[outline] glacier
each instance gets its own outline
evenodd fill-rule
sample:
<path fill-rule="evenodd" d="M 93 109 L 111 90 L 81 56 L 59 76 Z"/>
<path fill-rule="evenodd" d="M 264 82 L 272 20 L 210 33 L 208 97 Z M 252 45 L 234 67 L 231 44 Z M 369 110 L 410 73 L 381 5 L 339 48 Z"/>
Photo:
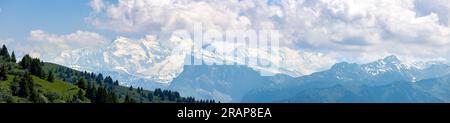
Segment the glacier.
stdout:
<path fill-rule="evenodd" d="M 214 63 L 221 62 L 238 64 L 239 65 L 246 64 L 246 58 L 263 58 L 262 60 L 270 62 L 273 66 L 251 65 L 247 66 L 259 72 L 271 74 L 285 74 L 293 77 L 297 77 L 301 76 L 325 69 L 333 64 L 335 60 L 319 53 L 299 52 L 286 47 L 282 47 L 268 51 L 255 48 L 250 48 L 242 45 L 232 46 L 236 44 L 220 42 L 210 42 L 207 46 L 213 50 L 198 49 L 194 49 L 196 53 L 191 53 L 190 49 L 193 45 L 191 40 L 183 39 L 179 37 L 172 37 L 166 41 L 160 41 L 156 36 L 148 35 L 141 39 L 134 40 L 124 37 L 118 37 L 108 45 L 103 47 L 94 47 L 63 51 L 54 57 L 46 57 L 42 60 L 67 66 L 79 70 L 84 71 L 101 73 L 112 76 L 120 81 L 120 84 L 127 86 L 136 86 L 143 87 L 147 89 L 162 88 L 168 87 L 173 79 L 177 77 L 183 70 L 183 68 L 189 56 L 202 59 L 205 63 Z M 266 55 L 272 53 L 275 57 L 267 57 L 258 55 Z M 173 52 L 176 48 L 181 49 L 181 51 Z M 256 51 L 260 54 L 255 54 Z"/>

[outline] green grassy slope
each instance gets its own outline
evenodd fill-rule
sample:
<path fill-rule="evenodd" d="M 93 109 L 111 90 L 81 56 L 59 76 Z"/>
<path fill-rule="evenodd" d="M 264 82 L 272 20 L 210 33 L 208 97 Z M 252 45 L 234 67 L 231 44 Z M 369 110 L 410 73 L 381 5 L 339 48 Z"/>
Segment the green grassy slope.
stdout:
<path fill-rule="evenodd" d="M 179 93 L 174 91 L 157 89 L 153 91 L 145 90 L 141 88 L 132 88 L 119 85 L 119 82 L 108 76 L 104 76 L 100 74 L 79 71 L 63 66 L 56 64 L 43 62 L 36 58 L 31 58 L 30 56 L 26 55 L 19 61 L 12 60 L 12 57 L 8 54 L 5 45 L 0 50 L 0 103 L 215 103 L 211 100 L 202 100 L 198 101 L 191 97 L 181 97 Z"/>
<path fill-rule="evenodd" d="M 84 78 L 95 86 L 105 86 L 116 94 L 119 101 L 124 101 L 127 95 L 134 99 L 136 102 L 151 103 L 168 103 L 187 102 L 195 100 L 194 98 L 189 97 L 189 99 L 183 97 L 179 97 L 179 96 L 178 92 L 171 91 L 173 92 L 170 93 L 177 93 L 177 99 L 174 100 L 164 99 L 168 97 L 166 95 L 166 97 L 159 95 L 155 95 L 154 91 L 132 88 L 134 89 L 130 90 L 130 87 L 120 86 L 109 83 L 99 83 L 95 82 L 97 78 L 92 78 L 86 77 L 82 74 L 86 74 L 84 72 L 78 71 L 67 67 L 52 63 L 44 63 L 43 67 L 44 71 L 51 71 L 55 73 L 56 73 L 56 78 L 60 80 L 64 80 L 67 81 L 66 83 L 76 84 L 77 80 L 81 79 L 79 78 Z M 151 99 L 148 95 L 152 95 Z M 91 74 L 93 73 L 89 73 L 87 74 Z M 75 93 L 77 92 L 76 90 Z"/>

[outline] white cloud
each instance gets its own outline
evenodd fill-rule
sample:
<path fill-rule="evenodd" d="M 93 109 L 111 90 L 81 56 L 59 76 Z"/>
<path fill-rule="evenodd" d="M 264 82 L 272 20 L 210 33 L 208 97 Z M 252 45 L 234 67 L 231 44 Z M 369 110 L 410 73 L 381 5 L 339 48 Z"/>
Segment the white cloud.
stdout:
<path fill-rule="evenodd" d="M 89 4 L 89 5 L 95 12 L 99 12 L 103 10 L 105 7 L 105 5 L 103 1 L 101 0 L 92 0 Z"/>
<path fill-rule="evenodd" d="M 104 5 L 103 9 L 99 9 L 96 4 L 90 4 L 94 10 L 90 17 L 86 18 L 87 21 L 98 27 L 119 32 L 149 32 L 163 35 L 168 33 L 172 33 L 173 30 L 180 29 L 192 29 L 194 23 L 203 23 L 203 26 L 210 29 L 245 28 L 250 25 L 250 21 L 247 17 L 239 15 L 239 8 L 231 5 L 237 5 L 237 0 L 228 2 L 224 1 L 216 1 L 212 2 L 206 1 L 203 2 L 183 0 L 166 0 L 162 1 L 158 0 L 119 0 L 117 4 L 110 4 Z M 103 3 L 97 0 L 90 3 Z"/>
<path fill-rule="evenodd" d="M 31 30 L 29 35 L 27 43 L 33 44 L 30 46 L 33 46 L 32 51 L 29 52 L 32 54 L 36 54 L 33 56 L 38 57 L 44 57 L 41 55 L 51 56 L 55 55 L 64 50 L 68 50 L 81 48 L 101 46 L 107 44 L 108 40 L 104 37 L 98 34 L 93 32 L 83 31 L 79 30 L 73 33 L 62 35 L 52 34 L 39 29 L 37 30 Z"/>
<path fill-rule="evenodd" d="M 24 45 L 28 43 L 29 42 L 22 41 L 18 41 L 14 39 L 10 38 L 3 38 L 5 39 L 0 39 L 0 45 L 6 45 L 8 48 L 8 50 L 16 52 L 15 53 L 16 57 L 20 58 L 21 57 L 26 53 L 31 53 L 32 51 L 32 49 L 30 45 Z"/>
<path fill-rule="evenodd" d="M 42 30 L 31 30 L 29 40 L 34 41 L 47 43 L 56 45 L 60 48 L 66 49 L 70 49 L 88 47 L 103 45 L 107 43 L 107 39 L 104 37 L 94 32 L 82 31 L 79 30 L 73 33 L 65 35 L 58 35 L 49 33 Z"/>
<path fill-rule="evenodd" d="M 446 0 L 415 0 L 415 4 L 416 6 L 415 10 L 417 11 L 418 15 L 426 15 L 432 12 L 437 14 L 439 18 L 439 21 L 443 24 L 448 25 L 450 21 L 449 19 L 450 15 L 449 11 L 448 11 L 450 7 L 450 1 Z"/>
<path fill-rule="evenodd" d="M 29 54 L 34 57 L 38 57 L 44 59 L 50 59 L 64 50 L 69 50 L 81 48 L 101 46 L 102 45 L 106 45 L 107 39 L 100 35 L 96 33 L 83 31 L 77 31 L 73 33 L 65 35 L 58 35 L 49 33 L 42 30 L 31 30 L 29 36 L 24 40 L 18 40 L 10 38 L 0 39 L 0 44 L 5 44 L 10 50 L 14 50 L 17 56 L 17 57 L 21 57 L 25 54 Z"/>
<path fill-rule="evenodd" d="M 450 3 L 446 0 L 316 0 L 274 0 L 270 2 L 259 0 L 234 0 L 230 1 L 214 0 L 198 0 L 194 1 L 184 0 L 168 0 L 164 1 L 150 0 L 120 0 L 115 4 L 105 4 L 99 0 L 95 0 L 91 3 L 103 3 L 99 6 L 93 6 L 94 11 L 86 20 L 98 27 L 119 32 L 146 32 L 154 34 L 168 34 L 177 29 L 192 29 L 193 23 L 200 22 L 208 29 L 227 29 L 231 28 L 248 29 L 279 29 L 282 36 L 282 45 L 298 47 L 302 50 L 315 51 L 334 55 L 338 59 L 344 59 L 362 61 L 369 59 L 375 59 L 390 54 L 408 57 L 425 58 L 449 57 L 450 50 L 449 45 L 450 34 L 449 19 Z"/>

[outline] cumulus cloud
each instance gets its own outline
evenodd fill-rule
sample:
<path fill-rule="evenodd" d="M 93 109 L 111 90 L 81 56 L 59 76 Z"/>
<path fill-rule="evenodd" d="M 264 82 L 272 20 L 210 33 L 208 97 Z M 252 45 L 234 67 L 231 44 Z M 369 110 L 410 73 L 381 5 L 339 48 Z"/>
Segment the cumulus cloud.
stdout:
<path fill-rule="evenodd" d="M 70 49 L 87 47 L 103 45 L 107 43 L 107 39 L 104 37 L 94 32 L 82 31 L 79 30 L 73 33 L 65 35 L 58 35 L 49 33 L 42 30 L 31 30 L 29 40 L 33 41 L 42 42 L 55 45 L 63 49 Z"/>
<path fill-rule="evenodd" d="M 25 54 L 27 53 L 31 54 L 32 53 L 34 54 L 32 47 L 30 45 L 26 45 L 24 44 L 29 44 L 29 42 L 23 41 L 19 41 L 12 38 L 3 38 L 5 39 L 0 39 L 0 45 L 6 45 L 11 52 L 14 51 L 16 56 L 16 57 L 20 58 L 21 57 Z"/>
<path fill-rule="evenodd" d="M 415 4 L 415 9 L 416 11 L 419 16 L 424 15 L 426 15 L 432 13 L 436 13 L 439 19 L 439 22 L 448 26 L 450 19 L 449 21 L 450 14 L 448 10 L 450 7 L 450 1 L 446 0 L 417 0 L 413 3 Z"/>
<path fill-rule="evenodd" d="M 439 15 L 433 12 L 419 15 L 416 11 L 416 3 L 412 0 L 371 0 L 363 1 L 341 0 L 320 0 L 318 1 L 298 1 L 295 5 L 297 6 L 296 11 L 291 14 L 286 16 L 285 20 L 293 20 L 293 22 L 283 23 L 290 26 L 287 31 L 282 29 L 296 44 L 303 45 L 303 48 L 316 49 L 328 49 L 338 57 L 349 58 L 356 58 L 362 61 L 379 58 L 388 54 L 393 54 L 403 56 L 415 56 L 419 58 L 430 57 L 447 57 L 450 49 L 443 47 L 449 44 L 447 40 L 449 37 L 449 27 L 439 22 Z"/>
<path fill-rule="evenodd" d="M 107 29 L 119 32 L 146 32 L 163 35 L 172 33 L 175 29 L 192 29 L 195 22 L 196 23 L 202 23 L 205 28 L 212 29 L 216 29 L 239 28 L 244 29 L 250 25 L 250 20 L 245 16 L 241 16 L 237 7 L 232 7 L 232 5 L 238 5 L 238 0 L 229 2 L 223 1 L 216 1 L 212 2 L 206 1 L 171 0 L 166 0 L 162 1 L 158 0 L 119 0 L 117 4 L 106 4 L 103 2 L 99 2 L 100 0 L 91 1 L 91 6 L 94 11 L 86 20 L 99 28 Z"/>
<path fill-rule="evenodd" d="M 103 1 L 101 0 L 92 0 L 89 4 L 89 5 L 95 12 L 99 12 L 103 10 L 105 7 L 105 5 Z"/>
<path fill-rule="evenodd" d="M 64 35 L 60 35 L 54 34 L 37 29 L 38 30 L 31 30 L 29 36 L 24 40 L 19 40 L 8 38 L 0 39 L 0 44 L 4 44 L 12 50 L 16 51 L 16 54 L 19 58 L 25 54 L 29 54 L 34 57 L 38 57 L 44 59 L 49 59 L 53 58 L 57 55 L 64 50 L 70 50 L 82 48 L 104 46 L 102 45 L 107 45 L 108 41 L 107 39 L 99 34 L 92 32 L 78 30 L 76 32 Z"/>
<path fill-rule="evenodd" d="M 450 3 L 446 0 L 326 0 L 233 0 L 229 1 L 215 0 L 168 0 L 164 1 L 154 0 L 119 0 L 116 4 L 102 2 L 101 0 L 95 0 L 90 3 L 94 11 L 86 20 L 97 27 L 114 31 L 131 33 L 142 32 L 157 34 L 168 34 L 177 29 L 192 29 L 193 23 L 202 23 L 206 29 L 279 29 L 283 40 L 281 44 L 293 47 L 301 51 L 305 50 L 325 53 L 334 55 L 338 59 L 346 59 L 360 61 L 364 61 L 392 54 L 400 56 L 422 58 L 433 58 L 440 57 L 449 58 L 450 47 L 448 49 L 450 35 L 449 20 Z"/>
<path fill-rule="evenodd" d="M 104 37 L 99 34 L 93 32 L 83 31 L 79 30 L 73 33 L 68 34 L 64 35 L 60 35 L 54 34 L 37 29 L 38 30 L 31 30 L 28 38 L 27 43 L 33 44 L 29 46 L 33 46 L 32 51 L 27 52 L 29 53 L 36 57 L 48 58 L 49 56 L 53 56 L 64 50 L 68 50 L 81 48 L 101 46 L 107 44 L 108 40 Z"/>

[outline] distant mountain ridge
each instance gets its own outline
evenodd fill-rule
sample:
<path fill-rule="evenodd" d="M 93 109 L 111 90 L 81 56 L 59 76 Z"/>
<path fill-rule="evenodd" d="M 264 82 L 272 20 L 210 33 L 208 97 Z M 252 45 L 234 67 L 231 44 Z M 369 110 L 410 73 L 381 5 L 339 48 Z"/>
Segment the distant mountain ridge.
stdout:
<path fill-rule="evenodd" d="M 302 95 L 302 92 L 309 93 L 315 92 L 320 93 L 335 89 L 347 89 L 347 87 L 351 87 L 355 89 L 361 89 L 371 95 L 361 95 L 357 93 L 348 97 L 373 97 L 365 100 L 351 99 L 354 101 L 396 102 L 398 100 L 390 100 L 386 97 L 396 96 L 397 93 L 392 93 L 392 95 L 377 97 L 379 90 L 388 90 L 391 85 L 402 85 L 401 89 L 423 97 L 428 100 L 423 102 L 443 101 L 435 97 L 430 97 L 427 91 L 407 86 L 409 84 L 399 84 L 396 82 L 414 83 L 421 80 L 444 76 L 450 73 L 450 67 L 442 63 L 431 63 L 425 67 L 418 67 L 403 63 L 395 56 L 388 56 L 388 57 L 372 62 L 365 64 L 360 64 L 343 62 L 335 64 L 328 70 L 296 78 L 280 74 L 272 77 L 264 77 L 259 75 L 258 72 L 245 66 L 210 66 L 206 65 L 194 66 L 185 66 L 184 71 L 171 84 L 170 89 L 179 91 L 190 96 L 218 100 L 224 102 L 267 102 L 302 101 L 290 98 L 297 97 L 303 97 L 308 95 Z M 421 102 L 420 100 L 413 97 L 404 97 L 406 102 Z M 333 100 L 324 100 L 324 102 L 333 102 Z M 394 88 L 393 92 L 398 92 Z"/>
<path fill-rule="evenodd" d="M 428 89 L 423 89 L 417 84 L 429 79 L 442 77 L 450 74 L 450 67 L 445 64 L 433 64 L 425 68 L 420 68 L 402 63 L 396 56 L 387 56 L 389 57 L 365 64 L 359 64 L 343 62 L 335 64 L 328 70 L 297 78 L 279 85 L 266 87 L 252 91 L 245 95 L 242 101 L 245 102 L 439 102 L 449 100 L 437 97 Z"/>
<path fill-rule="evenodd" d="M 293 78 L 286 75 L 268 76 L 261 76 L 260 73 L 246 66 L 241 66 L 235 65 L 231 66 L 217 65 L 196 65 L 194 66 L 185 66 L 184 70 L 172 83 L 169 89 L 178 91 L 186 95 L 184 96 L 192 96 L 205 99 L 212 99 L 223 102 L 240 102 L 243 95 L 253 89 L 262 87 L 276 83 L 276 78 L 280 78 L 284 77 L 289 78 Z"/>

